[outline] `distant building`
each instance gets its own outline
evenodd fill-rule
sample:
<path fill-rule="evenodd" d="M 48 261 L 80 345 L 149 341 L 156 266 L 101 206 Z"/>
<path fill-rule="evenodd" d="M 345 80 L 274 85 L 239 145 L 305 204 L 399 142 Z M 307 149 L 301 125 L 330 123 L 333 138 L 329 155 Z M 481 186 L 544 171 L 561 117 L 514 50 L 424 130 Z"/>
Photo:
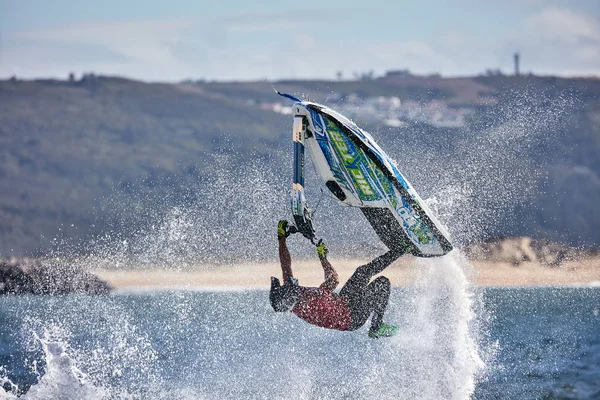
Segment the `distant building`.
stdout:
<path fill-rule="evenodd" d="M 489 68 L 485 70 L 485 76 L 502 76 L 504 75 L 500 69 L 489 69 Z"/>
<path fill-rule="evenodd" d="M 385 76 L 388 77 L 407 77 L 412 76 L 412 75 L 408 69 L 403 69 L 401 70 L 397 70 L 387 71 Z"/>
<path fill-rule="evenodd" d="M 520 74 L 519 67 L 519 63 L 520 55 L 517 51 L 515 54 L 514 52 L 514 72 L 515 76 L 519 76 Z"/>
<path fill-rule="evenodd" d="M 371 70 L 367 72 L 365 72 L 360 74 L 360 79 L 363 80 L 373 80 L 374 78 L 374 72 L 375 71 Z"/>
<path fill-rule="evenodd" d="M 84 82 L 88 82 L 95 81 L 96 79 L 96 77 L 94 73 L 93 72 L 91 73 L 84 73 L 81 78 L 81 81 Z"/>

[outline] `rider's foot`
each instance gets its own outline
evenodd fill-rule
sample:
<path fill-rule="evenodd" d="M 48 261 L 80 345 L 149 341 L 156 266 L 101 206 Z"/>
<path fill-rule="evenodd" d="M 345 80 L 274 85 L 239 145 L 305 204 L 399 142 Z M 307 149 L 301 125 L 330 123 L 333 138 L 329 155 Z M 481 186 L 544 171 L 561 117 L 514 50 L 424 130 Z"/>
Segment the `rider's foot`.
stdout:
<path fill-rule="evenodd" d="M 393 336 L 397 334 L 399 329 L 396 325 L 390 324 L 383 322 L 381 322 L 378 328 L 371 327 L 369 331 L 368 336 L 372 338 L 389 337 Z"/>

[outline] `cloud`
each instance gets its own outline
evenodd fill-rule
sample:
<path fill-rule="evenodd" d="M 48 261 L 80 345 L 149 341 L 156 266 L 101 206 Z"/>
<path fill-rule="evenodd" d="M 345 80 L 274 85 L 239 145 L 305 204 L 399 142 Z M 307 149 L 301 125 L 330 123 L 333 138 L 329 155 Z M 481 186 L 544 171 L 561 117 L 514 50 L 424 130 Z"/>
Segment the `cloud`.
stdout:
<path fill-rule="evenodd" d="M 496 37 L 490 37 L 458 27 L 456 29 L 439 32 L 431 43 L 432 49 L 448 62 L 440 64 L 440 72 L 447 75 L 483 72 L 486 68 L 501 68 L 506 74 L 513 71 L 512 55 L 516 52 L 521 53 L 521 71 L 543 74 L 553 74 L 565 76 L 600 75 L 600 22 L 597 16 L 564 8 L 549 7 L 540 9 L 526 17 L 514 29 Z"/>
<path fill-rule="evenodd" d="M 539 14 L 531 17 L 526 20 L 524 30 L 524 34 L 531 40 L 539 41 L 540 43 L 558 46 L 569 47 L 575 46 L 574 50 L 579 50 L 593 47 L 597 49 L 600 48 L 600 25 L 598 20 L 589 15 L 576 13 L 566 9 L 551 8 L 543 11 Z"/>
<path fill-rule="evenodd" d="M 283 14 L 274 13 L 248 14 L 210 20 L 189 18 L 86 24 L 16 32 L 4 32 L 0 58 L 0 76 L 16 75 L 23 77 L 55 76 L 65 77 L 70 71 L 117 75 L 154 81 L 176 81 L 187 78 L 225 79 L 232 80 L 298 78 L 334 78 L 339 70 L 346 77 L 371 70 L 379 74 L 388 70 L 406 68 L 421 74 L 439 72 L 445 75 L 464 75 L 480 73 L 487 68 L 503 67 L 512 71 L 512 53 L 521 51 L 523 71 L 580 75 L 600 75 L 600 24 L 597 17 L 563 8 L 549 7 L 538 11 L 523 20 L 517 30 L 493 38 L 461 26 L 441 31 L 424 39 L 402 40 L 386 40 L 386 36 L 356 35 L 350 40 L 343 35 L 332 35 L 331 31 L 347 25 L 344 15 L 337 15 L 339 24 L 318 17 L 332 13 L 318 13 L 307 10 Z"/>
<path fill-rule="evenodd" d="M 16 41 L 43 44 L 50 46 L 68 44 L 90 45 L 107 48 L 128 58 L 146 61 L 155 61 L 160 57 L 167 55 L 169 48 L 183 39 L 184 35 L 195 26 L 192 21 L 184 20 L 168 20 L 164 21 L 130 22 L 102 23 L 18 32 L 14 35 Z"/>
<path fill-rule="evenodd" d="M 157 21 L 102 23 L 79 25 L 15 32 L 5 34 L 0 75 L 15 73 L 19 75 L 31 75 L 30 70 L 43 76 L 53 75 L 60 68 L 59 76 L 65 76 L 68 71 L 75 70 L 114 74 L 127 74 L 131 76 L 142 76 L 154 79 L 164 75 L 174 77 L 193 72 L 192 68 L 176 58 L 172 52 L 173 47 L 184 41 L 189 32 L 197 28 L 197 23 L 188 19 Z M 39 72 L 41 66 L 47 66 L 48 73 Z"/>
<path fill-rule="evenodd" d="M 521 30 L 515 34 L 507 37 L 504 43 L 504 49 L 510 49 L 519 50 L 522 56 L 523 65 L 528 66 L 535 72 L 550 73 L 560 70 L 563 74 L 584 75 L 600 75 L 600 22 L 598 18 L 588 14 L 575 12 L 571 10 L 562 8 L 547 8 L 526 19 Z"/>
<path fill-rule="evenodd" d="M 220 23 L 230 32 L 250 33 L 276 31 L 288 31 L 297 32 L 301 30 L 305 30 L 312 25 L 323 23 L 325 22 L 330 23 L 337 21 L 342 20 L 346 12 L 343 10 L 335 10 L 335 12 L 328 12 L 325 10 L 318 10 L 304 9 L 302 10 L 281 12 L 263 13 L 249 13 L 232 17 L 224 18 Z"/>
<path fill-rule="evenodd" d="M 425 41 L 393 41 L 374 43 L 368 41 L 335 43 L 308 32 L 299 32 L 279 47 L 258 52 L 253 48 L 242 49 L 234 53 L 223 50 L 215 50 L 210 53 L 214 66 L 219 66 L 221 73 L 234 79 L 243 79 L 248 76 L 256 78 L 264 77 L 273 79 L 286 78 L 335 78 L 337 71 L 342 71 L 345 77 L 350 77 L 355 73 L 360 73 L 372 70 L 379 74 L 391 69 L 407 68 L 424 73 L 431 73 L 439 71 L 441 67 L 448 69 L 454 68 L 453 60 L 437 51 Z"/>
<path fill-rule="evenodd" d="M 187 78 L 254 79 L 271 75 L 279 66 L 288 71 L 284 64 L 290 60 L 280 60 L 277 56 L 280 52 L 277 46 L 288 39 L 287 48 L 293 42 L 304 48 L 311 48 L 311 35 L 302 36 L 307 26 L 316 22 L 320 18 L 309 18 L 304 11 L 298 13 L 298 17 L 285 19 L 283 14 L 250 14 L 212 20 L 185 18 L 150 21 L 134 21 L 85 24 L 4 33 L 0 56 L 0 76 L 16 75 L 21 77 L 66 76 L 69 71 L 123 75 L 145 80 L 175 81 Z M 272 37 L 278 40 L 264 40 L 264 36 Z"/>

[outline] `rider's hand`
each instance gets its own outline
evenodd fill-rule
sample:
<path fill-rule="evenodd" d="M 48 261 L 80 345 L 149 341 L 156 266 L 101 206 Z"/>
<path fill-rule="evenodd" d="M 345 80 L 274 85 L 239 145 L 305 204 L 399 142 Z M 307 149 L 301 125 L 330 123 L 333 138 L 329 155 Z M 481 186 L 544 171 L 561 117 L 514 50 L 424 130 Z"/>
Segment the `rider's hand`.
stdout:
<path fill-rule="evenodd" d="M 321 258 L 326 258 L 328 253 L 328 249 L 326 245 L 322 241 L 319 241 L 316 247 L 317 253 L 320 259 Z"/>
<path fill-rule="evenodd" d="M 278 224 L 278 239 L 287 238 L 289 235 L 297 232 L 297 228 L 294 226 L 290 226 L 287 220 L 280 220 Z"/>

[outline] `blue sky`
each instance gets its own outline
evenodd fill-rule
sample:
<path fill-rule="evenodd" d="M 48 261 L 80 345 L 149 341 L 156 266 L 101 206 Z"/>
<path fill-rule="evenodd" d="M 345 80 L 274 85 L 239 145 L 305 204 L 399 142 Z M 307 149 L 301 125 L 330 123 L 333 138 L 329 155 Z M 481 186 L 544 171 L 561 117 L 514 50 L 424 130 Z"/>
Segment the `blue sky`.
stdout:
<path fill-rule="evenodd" d="M 233 0 L 211 1 L 173 0 L 169 1 L 105 0 L 101 2 L 68 1 L 0 0 L 0 78 L 66 77 L 69 72 L 117 75 L 149 81 L 179 81 L 185 79 L 234 80 L 318 78 L 333 79 L 339 70 L 345 78 L 371 70 L 380 75 L 389 70 L 407 68 L 418 74 L 439 73 L 445 76 L 475 75 L 489 68 L 499 68 L 506 72 L 512 72 L 512 56 L 515 51 L 521 52 L 521 71 L 566 76 L 600 76 L 600 0 L 507 0 L 494 2 L 469 0 L 393 1 L 269 1 L 253 2 Z"/>

